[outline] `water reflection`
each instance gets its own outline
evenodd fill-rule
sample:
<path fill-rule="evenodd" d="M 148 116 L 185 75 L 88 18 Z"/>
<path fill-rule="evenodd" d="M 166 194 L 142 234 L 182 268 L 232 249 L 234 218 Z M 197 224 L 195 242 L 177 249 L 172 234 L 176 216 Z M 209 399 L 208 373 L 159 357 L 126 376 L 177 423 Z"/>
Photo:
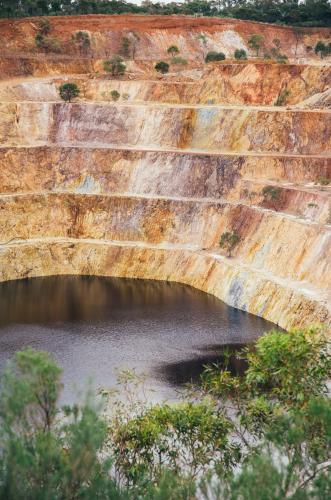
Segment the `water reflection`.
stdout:
<path fill-rule="evenodd" d="M 0 370 L 15 351 L 29 345 L 49 351 L 64 369 L 63 379 L 65 386 L 63 400 L 67 402 L 74 400 L 77 390 L 84 388 L 87 379 L 92 378 L 94 386 L 112 386 L 115 382 L 114 368 L 130 368 L 147 374 L 149 382 L 156 390 L 156 399 L 173 396 L 177 387 L 188 381 L 197 379 L 204 364 L 216 361 L 224 346 L 230 344 L 237 346 L 252 342 L 264 331 L 270 329 L 273 325 L 261 319 L 229 307 L 214 297 L 184 285 L 155 281 L 92 277 L 53 277 L 14 281 L 0 284 Z"/>
<path fill-rule="evenodd" d="M 228 369 L 233 375 L 242 375 L 247 367 L 246 362 L 237 356 L 247 344 L 231 344 L 225 345 L 219 344 L 204 347 L 199 349 L 199 357 L 194 357 L 190 359 L 183 360 L 180 362 L 166 363 L 156 371 L 162 377 L 163 377 L 172 385 L 176 387 L 190 383 L 195 383 L 199 384 L 201 373 L 206 366 L 211 365 L 216 365 L 224 369 Z M 223 354 L 224 350 L 230 353 L 225 365 Z"/>

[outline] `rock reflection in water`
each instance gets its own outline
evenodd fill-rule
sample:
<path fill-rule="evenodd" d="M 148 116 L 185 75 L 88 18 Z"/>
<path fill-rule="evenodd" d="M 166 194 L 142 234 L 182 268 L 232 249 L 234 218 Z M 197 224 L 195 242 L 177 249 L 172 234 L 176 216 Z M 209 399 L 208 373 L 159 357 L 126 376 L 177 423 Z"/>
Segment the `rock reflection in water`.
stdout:
<path fill-rule="evenodd" d="M 155 281 L 77 276 L 39 278 L 9 282 L 0 284 L 0 370 L 4 367 L 7 360 L 18 350 L 28 346 L 49 351 L 64 369 L 63 380 L 65 385 L 63 401 L 69 402 L 74 400 L 78 391 L 85 389 L 87 380 L 91 378 L 93 387 L 100 386 L 109 387 L 115 384 L 114 368 L 127 368 L 146 373 L 148 377 L 148 384 L 157 389 L 153 399 L 172 398 L 175 394 L 175 389 L 190 380 L 197 380 L 204 364 L 216 361 L 225 345 L 240 346 L 251 342 L 274 325 L 261 319 L 227 306 L 214 297 L 192 288 L 179 284 Z"/>

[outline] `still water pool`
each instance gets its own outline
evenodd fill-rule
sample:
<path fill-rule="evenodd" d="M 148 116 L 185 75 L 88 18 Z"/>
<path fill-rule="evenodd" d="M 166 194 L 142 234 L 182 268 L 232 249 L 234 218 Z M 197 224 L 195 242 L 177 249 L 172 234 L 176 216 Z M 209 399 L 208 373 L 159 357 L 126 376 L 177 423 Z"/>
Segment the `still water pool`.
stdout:
<path fill-rule="evenodd" d="M 142 280 L 95 277 L 69 277 L 38 278 L 0 283 L 0 371 L 16 351 L 28 346 L 50 352 L 63 369 L 64 390 L 61 402 L 69 403 L 76 399 L 88 382 L 94 387 L 114 387 L 116 380 L 116 369 L 134 369 L 139 373 L 146 373 L 148 386 L 155 390 L 152 399 L 157 400 L 176 397 L 176 391 L 186 382 L 198 379 L 204 364 L 215 361 L 226 345 L 238 346 L 252 342 L 264 332 L 270 330 L 274 325 L 262 319 L 230 307 L 212 296 L 180 284 Z"/>

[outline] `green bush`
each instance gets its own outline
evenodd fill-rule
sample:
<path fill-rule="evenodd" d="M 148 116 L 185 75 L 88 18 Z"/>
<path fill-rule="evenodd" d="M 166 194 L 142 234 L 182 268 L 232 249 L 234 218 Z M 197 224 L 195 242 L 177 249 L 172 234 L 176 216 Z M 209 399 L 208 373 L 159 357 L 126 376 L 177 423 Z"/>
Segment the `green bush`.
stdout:
<path fill-rule="evenodd" d="M 109 445 L 114 451 L 115 460 L 114 465 L 119 475 L 123 475 L 126 483 L 133 484 L 139 480 L 139 476 L 143 476 L 154 482 L 164 466 L 175 473 L 182 468 L 190 478 L 196 477 L 198 473 L 208 469 L 211 464 L 220 461 L 231 464 L 235 462 L 235 458 L 230 456 L 232 452 L 228 439 L 232 424 L 218 412 L 215 404 L 206 401 L 199 403 L 186 402 L 174 405 L 163 404 L 151 407 L 126 421 L 122 419 L 120 425 L 110 427 Z"/>
<path fill-rule="evenodd" d="M 284 64 L 288 62 L 288 57 L 284 54 L 279 54 L 276 59 L 278 63 Z"/>
<path fill-rule="evenodd" d="M 288 89 L 284 89 L 282 90 L 281 90 L 274 104 L 276 106 L 282 106 L 286 104 L 286 101 L 289 96 L 290 96 L 290 92 Z"/>
<path fill-rule="evenodd" d="M 263 44 L 264 39 L 263 35 L 259 34 L 253 34 L 249 37 L 248 41 L 248 45 L 251 49 L 255 51 L 257 57 L 259 56 L 259 52 Z"/>
<path fill-rule="evenodd" d="M 78 46 L 80 53 L 85 54 L 90 50 L 91 44 L 90 38 L 88 33 L 84 31 L 79 31 L 75 33 L 74 39 Z"/>
<path fill-rule="evenodd" d="M 171 55 L 173 57 L 175 56 L 180 52 L 178 47 L 176 45 L 172 45 L 167 49 L 167 53 Z"/>
<path fill-rule="evenodd" d="M 171 60 L 171 64 L 176 65 L 183 65 L 183 66 L 188 64 L 188 61 L 185 59 L 179 56 L 175 57 L 174 56 Z"/>
<path fill-rule="evenodd" d="M 39 48 L 45 50 L 45 52 L 52 52 L 57 53 L 61 52 L 61 48 L 60 43 L 57 38 L 43 36 L 41 33 L 37 33 L 35 37 L 35 43 L 38 49 Z"/>
<path fill-rule="evenodd" d="M 80 92 L 80 91 L 78 87 L 75 83 L 65 83 L 60 86 L 59 91 L 60 97 L 65 101 L 70 103 L 72 99 L 79 96 Z"/>
<path fill-rule="evenodd" d="M 35 44 L 37 47 L 38 48 L 43 48 L 44 38 L 44 37 L 41 33 L 37 33 L 35 37 Z"/>
<path fill-rule="evenodd" d="M 121 53 L 122 53 L 124 57 L 128 58 L 130 55 L 130 51 L 131 43 L 130 39 L 126 36 L 123 36 L 121 42 Z"/>
<path fill-rule="evenodd" d="M 219 244 L 221 248 L 224 248 L 227 252 L 228 257 L 231 257 L 233 251 L 235 247 L 240 241 L 240 237 L 237 233 L 233 232 L 224 232 L 221 236 Z"/>
<path fill-rule="evenodd" d="M 211 51 L 209 52 L 208 52 L 205 58 L 205 62 L 207 63 L 215 61 L 221 61 L 226 59 L 226 58 L 225 54 L 221 52 Z"/>
<path fill-rule="evenodd" d="M 234 53 L 234 56 L 236 60 L 247 60 L 247 54 L 245 50 L 243 49 L 236 49 Z"/>
<path fill-rule="evenodd" d="M 168 73 L 169 69 L 169 64 L 163 61 L 161 61 L 155 64 L 155 69 L 156 71 L 161 73 L 164 74 Z"/>
<path fill-rule="evenodd" d="M 276 186 L 266 186 L 262 189 L 262 193 L 265 199 L 274 200 L 279 200 L 281 192 L 281 188 L 280 188 Z"/>
<path fill-rule="evenodd" d="M 110 60 L 104 61 L 103 67 L 104 66 L 104 71 L 111 73 L 112 77 L 116 77 L 124 75 L 126 68 L 126 66 L 123 60 L 120 56 L 115 56 Z"/>
<path fill-rule="evenodd" d="M 287 63 L 288 59 L 288 57 L 280 51 L 281 47 L 281 43 L 279 39 L 275 38 L 276 39 L 273 39 L 274 48 L 273 46 L 270 50 L 271 56 L 279 63 L 283 63 L 281 64 Z"/>
<path fill-rule="evenodd" d="M 202 376 L 200 385 L 190 389 L 182 403 L 153 405 L 138 400 L 139 386 L 134 376 L 127 371 L 118 377 L 123 386 L 117 398 L 103 390 L 104 399 L 109 396 L 109 404 L 100 415 L 100 407 L 90 402 L 60 408 L 61 370 L 47 354 L 30 349 L 17 353 L 2 375 L 0 385 L 0 497 L 7 500 L 26 499 L 73 499 L 102 498 L 116 500 L 191 500 L 199 498 L 262 500 L 289 498 L 321 500 L 330 496 L 331 406 L 327 384 L 331 371 L 330 343 L 320 328 L 285 332 L 273 330 L 259 338 L 254 347 L 244 349 L 239 355 L 248 368 L 243 374 L 233 375 L 229 368 L 230 352 L 224 352 L 221 363 L 207 367 Z"/>
<path fill-rule="evenodd" d="M 326 44 L 326 43 L 322 41 L 318 41 L 315 46 L 315 48 L 314 50 L 316 54 L 320 54 L 321 59 L 331 54 L 331 43 Z"/>
<path fill-rule="evenodd" d="M 47 36 L 50 32 L 50 23 L 48 19 L 46 18 L 44 18 L 40 20 L 38 24 L 38 32 L 43 36 Z"/>
<path fill-rule="evenodd" d="M 99 454 L 106 439 L 107 431 L 105 423 L 91 405 L 64 407 L 61 413 L 58 407 L 58 400 L 61 388 L 61 370 L 47 354 L 29 349 L 16 354 L 14 360 L 2 375 L 0 399 L 0 436 L 1 440 L 0 461 L 0 497 L 9 500 L 23 499 L 118 498 L 114 482 L 109 476 L 110 462 L 100 460 Z"/>
<path fill-rule="evenodd" d="M 110 93 L 111 97 L 113 101 L 118 101 L 120 97 L 120 93 L 116 90 L 112 90 Z"/>
<path fill-rule="evenodd" d="M 319 184 L 325 186 L 331 184 L 331 179 L 326 177 L 319 177 L 316 182 L 315 184 Z"/>

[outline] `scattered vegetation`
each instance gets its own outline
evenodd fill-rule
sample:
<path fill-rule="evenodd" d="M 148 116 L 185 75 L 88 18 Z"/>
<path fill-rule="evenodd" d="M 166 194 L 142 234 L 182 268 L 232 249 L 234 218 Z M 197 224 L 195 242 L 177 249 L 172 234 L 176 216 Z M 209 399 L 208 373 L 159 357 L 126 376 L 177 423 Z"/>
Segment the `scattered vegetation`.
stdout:
<path fill-rule="evenodd" d="M 41 19 L 38 24 L 38 32 L 43 36 L 47 36 L 50 32 L 50 23 L 48 19 L 44 18 L 45 19 Z"/>
<path fill-rule="evenodd" d="M 120 51 L 124 58 L 128 59 L 131 57 L 134 61 L 136 52 L 137 44 L 140 39 L 139 35 L 135 32 L 131 31 L 121 38 L 121 46 Z"/>
<path fill-rule="evenodd" d="M 287 99 L 290 95 L 290 91 L 286 88 L 285 88 L 280 91 L 278 96 L 274 104 L 276 106 L 282 106 L 286 104 Z"/>
<path fill-rule="evenodd" d="M 325 186 L 331 184 L 331 179 L 326 177 L 320 176 L 322 177 L 320 177 L 316 180 L 315 184 L 319 184 Z"/>
<path fill-rule="evenodd" d="M 288 57 L 284 54 L 281 53 L 281 43 L 279 39 L 276 38 L 272 40 L 274 45 L 270 50 L 271 55 L 277 62 L 282 63 L 286 63 L 288 59 Z"/>
<path fill-rule="evenodd" d="M 234 249 L 240 241 L 240 236 L 235 232 L 224 232 L 221 236 L 219 244 L 221 248 L 225 249 L 228 257 L 231 257 Z"/>
<path fill-rule="evenodd" d="M 278 63 L 282 63 L 284 64 L 288 62 L 288 57 L 284 54 L 279 54 L 279 55 L 276 60 L 277 60 Z"/>
<path fill-rule="evenodd" d="M 327 44 L 322 41 L 318 41 L 316 44 L 315 49 L 314 49 L 316 54 L 320 54 L 321 59 L 331 54 L 331 42 Z"/>
<path fill-rule="evenodd" d="M 185 59 L 179 56 L 178 56 L 171 58 L 171 64 L 175 65 L 179 65 L 184 66 L 188 64 L 188 61 Z"/>
<path fill-rule="evenodd" d="M 221 52 L 211 51 L 209 52 L 208 52 L 205 58 L 205 62 L 207 63 L 217 61 L 222 61 L 226 59 L 226 58 L 225 54 Z"/>
<path fill-rule="evenodd" d="M 259 52 L 263 44 L 264 39 L 263 35 L 259 34 L 253 34 L 249 37 L 248 41 L 248 45 L 251 49 L 255 51 L 256 57 L 260 56 L 259 55 Z"/>
<path fill-rule="evenodd" d="M 110 60 L 104 61 L 104 70 L 109 73 L 114 77 L 116 77 L 121 76 L 125 74 L 126 66 L 121 56 L 115 55 Z"/>
<path fill-rule="evenodd" d="M 176 45 L 172 45 L 167 49 L 167 53 L 171 55 L 173 57 L 175 57 L 178 53 L 179 55 L 180 50 L 179 49 Z"/>
<path fill-rule="evenodd" d="M 281 193 L 281 188 L 274 186 L 265 186 L 262 190 L 262 196 L 263 194 L 264 201 L 271 202 L 273 205 L 275 209 L 278 201 L 279 201 Z"/>
<path fill-rule="evenodd" d="M 130 51 L 131 43 L 130 39 L 126 36 L 124 36 L 122 37 L 121 46 L 121 52 L 125 58 L 128 58 L 130 55 Z"/>
<path fill-rule="evenodd" d="M 43 49 L 48 53 L 48 52 L 59 53 L 61 52 L 61 48 L 60 43 L 58 40 L 58 39 L 51 37 L 45 37 L 41 42 L 41 43 L 40 47 Z"/>
<path fill-rule="evenodd" d="M 168 73 L 169 69 L 169 64 L 167 62 L 161 61 L 155 64 L 155 69 L 156 71 L 161 73 L 164 74 Z"/>
<path fill-rule="evenodd" d="M 191 387 L 185 394 L 185 400 L 179 403 L 153 405 L 137 396 L 142 380 L 129 372 L 119 373 L 120 393 L 101 391 L 106 405 L 103 411 L 89 398 L 81 405 L 59 407 L 58 401 L 61 390 L 61 370 L 48 354 L 28 349 L 18 353 L 2 375 L 0 398 L 0 497 L 10 500 L 28 498 L 61 498 L 82 499 L 86 498 L 168 500 L 185 500 L 197 498 L 238 499 L 266 499 L 297 498 L 318 500 L 329 497 L 331 438 L 330 429 L 331 405 L 326 384 L 331 372 L 330 344 L 320 329 L 283 332 L 272 330 L 258 339 L 254 348 L 247 348 L 239 354 L 248 369 L 241 375 L 230 373 L 229 361 L 233 353 L 225 351 L 218 364 L 207 367 L 202 375 L 200 385 Z"/>
<path fill-rule="evenodd" d="M 78 87 L 75 83 L 65 83 L 60 86 L 59 91 L 60 96 L 65 102 L 69 102 L 69 103 L 75 98 L 79 96 L 80 92 L 79 88 Z"/>
<path fill-rule="evenodd" d="M 277 187 L 273 186 L 265 186 L 262 191 L 263 195 L 264 196 L 275 200 L 280 198 L 281 189 Z"/>
<path fill-rule="evenodd" d="M 110 95 L 112 99 L 114 102 L 118 101 L 120 97 L 120 93 L 116 90 L 112 90 L 110 93 Z"/>
<path fill-rule="evenodd" d="M 135 32 L 130 32 L 128 36 L 131 46 L 131 52 L 132 58 L 134 61 L 138 43 L 140 39 L 139 35 Z"/>
<path fill-rule="evenodd" d="M 89 51 L 91 47 L 91 43 L 90 38 L 88 33 L 84 31 L 79 31 L 75 33 L 74 37 L 74 41 L 77 45 L 79 49 L 80 54 L 82 55 L 86 55 Z"/>
<path fill-rule="evenodd" d="M 247 54 L 245 50 L 243 49 L 236 49 L 234 53 L 234 56 L 236 60 L 247 60 Z"/>
<path fill-rule="evenodd" d="M 35 44 L 38 49 L 42 49 L 46 52 L 51 52 L 60 53 L 61 49 L 59 41 L 55 38 L 50 36 L 49 35 L 51 29 L 50 24 L 48 19 L 42 19 L 38 24 L 38 30 L 35 36 Z"/>

